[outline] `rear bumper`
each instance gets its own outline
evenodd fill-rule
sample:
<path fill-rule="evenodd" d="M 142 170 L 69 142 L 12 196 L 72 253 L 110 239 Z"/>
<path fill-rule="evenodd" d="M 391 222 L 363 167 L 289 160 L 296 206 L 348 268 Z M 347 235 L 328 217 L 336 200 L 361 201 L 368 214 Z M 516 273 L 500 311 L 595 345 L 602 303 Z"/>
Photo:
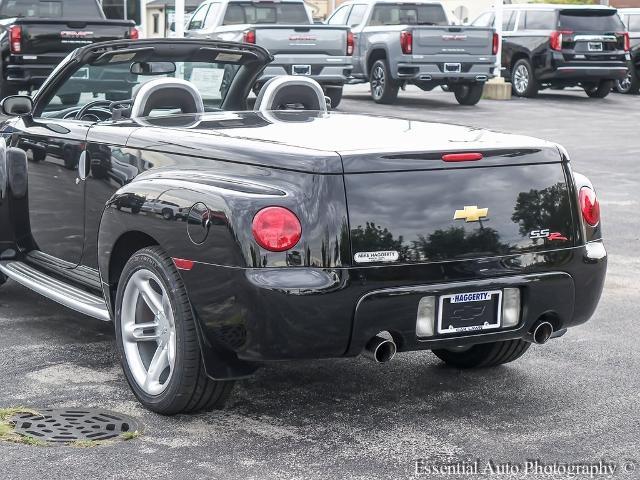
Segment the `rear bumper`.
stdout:
<path fill-rule="evenodd" d="M 67 53 L 44 53 L 38 54 L 10 55 L 9 60 L 4 66 L 4 78 L 9 84 L 17 86 L 32 86 L 39 87 L 59 63 L 66 57 Z"/>
<path fill-rule="evenodd" d="M 564 55 L 558 52 L 553 52 L 549 57 L 544 68 L 538 74 L 538 79 L 542 81 L 587 81 L 612 80 L 624 78 L 628 70 L 628 62 L 625 55 L 612 55 L 621 58 L 614 60 L 600 60 L 596 61 L 576 60 L 566 61 Z"/>
<path fill-rule="evenodd" d="M 312 78 L 322 84 L 343 85 L 351 74 L 353 67 L 351 57 L 345 56 L 303 55 L 298 56 L 294 55 L 276 55 L 274 61 L 267 66 L 262 76 L 259 80 L 259 83 L 263 83 L 276 76 L 283 75 L 294 75 L 293 66 L 310 66 L 310 75 L 303 75 Z"/>
<path fill-rule="evenodd" d="M 556 331 L 586 322 L 594 312 L 600 297 L 606 272 L 606 251 L 598 241 L 588 246 L 535 254 L 430 264 L 336 269 L 293 268 L 249 269 L 221 267 L 199 264 L 191 271 L 182 274 L 206 339 L 217 349 L 221 349 L 242 360 L 257 361 L 305 358 L 326 358 L 358 355 L 373 335 L 385 330 L 393 334 L 401 352 L 529 337 L 530 328 L 543 315 L 553 318 Z M 417 337 L 415 333 L 418 302 L 423 296 L 504 288 L 520 287 L 523 304 L 520 323 L 513 329 L 452 336 Z"/>
<path fill-rule="evenodd" d="M 493 77 L 493 71 L 495 64 L 495 57 L 491 56 L 463 58 L 452 56 L 451 57 L 435 58 L 431 61 L 425 61 L 421 56 L 403 56 L 394 69 L 394 77 L 399 80 L 403 80 L 412 82 L 433 81 L 444 83 L 451 82 L 468 82 L 485 81 Z M 455 67 L 458 63 L 460 66 L 460 71 L 450 71 L 451 67 Z"/>

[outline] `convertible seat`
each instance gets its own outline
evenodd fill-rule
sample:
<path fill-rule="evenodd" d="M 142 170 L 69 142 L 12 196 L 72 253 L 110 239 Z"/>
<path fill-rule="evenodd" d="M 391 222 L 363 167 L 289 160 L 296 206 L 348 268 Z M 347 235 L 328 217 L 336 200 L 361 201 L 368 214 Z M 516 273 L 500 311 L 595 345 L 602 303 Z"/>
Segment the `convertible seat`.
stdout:
<path fill-rule="evenodd" d="M 140 85 L 133 99 L 130 118 L 148 117 L 153 110 L 162 109 L 178 109 L 185 113 L 204 113 L 204 104 L 201 96 L 199 92 L 192 83 L 181 79 L 164 77 L 149 81 Z"/>
<path fill-rule="evenodd" d="M 298 76 L 277 76 L 266 82 L 259 93 L 254 106 L 254 111 L 262 111 L 296 109 L 312 110 L 317 111 L 327 111 L 327 106 L 323 90 L 319 83 L 312 79 Z"/>

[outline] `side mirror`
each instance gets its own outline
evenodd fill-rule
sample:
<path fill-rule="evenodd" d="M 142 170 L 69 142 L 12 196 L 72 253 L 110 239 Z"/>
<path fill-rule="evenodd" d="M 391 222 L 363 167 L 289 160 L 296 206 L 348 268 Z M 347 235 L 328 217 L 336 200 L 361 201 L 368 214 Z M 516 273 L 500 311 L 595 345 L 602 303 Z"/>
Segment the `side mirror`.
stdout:
<path fill-rule="evenodd" d="M 15 95 L 13 96 L 9 96 L 3 99 L 0 105 L 1 110 L 5 115 L 12 116 L 18 116 L 30 114 L 33 109 L 33 101 L 31 97 L 27 95 Z"/>

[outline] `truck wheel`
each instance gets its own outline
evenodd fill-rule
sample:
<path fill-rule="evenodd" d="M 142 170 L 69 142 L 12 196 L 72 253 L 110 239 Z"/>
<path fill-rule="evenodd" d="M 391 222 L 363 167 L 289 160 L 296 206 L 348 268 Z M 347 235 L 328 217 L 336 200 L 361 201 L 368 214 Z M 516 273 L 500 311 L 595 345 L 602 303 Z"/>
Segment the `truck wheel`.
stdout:
<path fill-rule="evenodd" d="M 615 83 L 615 87 L 618 92 L 624 94 L 637 94 L 640 90 L 640 80 L 637 73 L 634 68 L 631 68 L 624 79 L 618 80 Z"/>
<path fill-rule="evenodd" d="M 383 104 L 391 104 L 396 100 L 399 89 L 399 83 L 392 79 L 386 60 L 382 59 L 376 61 L 373 65 L 370 73 L 370 77 L 371 96 L 376 103 Z"/>
<path fill-rule="evenodd" d="M 462 369 L 491 367 L 511 362 L 519 358 L 527 351 L 531 344 L 522 340 L 511 340 L 505 341 L 474 345 L 468 348 L 460 349 L 434 349 L 433 353 L 448 365 Z"/>
<path fill-rule="evenodd" d="M 456 99 L 460 105 L 476 105 L 480 100 L 482 96 L 484 88 L 484 84 L 480 83 L 474 83 L 476 84 L 462 85 L 458 85 L 454 86 L 454 94 Z"/>
<path fill-rule="evenodd" d="M 233 381 L 214 381 L 206 375 L 197 336 L 194 315 L 182 280 L 172 260 L 161 248 L 156 246 L 142 249 L 135 253 L 125 265 L 117 288 L 115 315 L 115 325 L 117 345 L 121 355 L 124 373 L 133 393 L 146 408 L 161 414 L 169 415 L 223 407 L 233 385 Z"/>
<path fill-rule="evenodd" d="M 76 105 L 79 103 L 81 94 L 77 93 L 78 94 L 69 94 L 59 95 L 60 100 L 63 105 Z"/>
<path fill-rule="evenodd" d="M 331 102 L 331 109 L 338 107 L 341 102 L 343 94 L 343 87 L 342 86 L 338 87 L 326 87 L 326 95 L 330 98 Z"/>
<path fill-rule="evenodd" d="M 535 78 L 532 66 L 528 59 L 520 59 L 515 64 L 512 70 L 511 80 L 512 84 L 512 90 L 515 95 L 521 97 L 534 97 L 537 95 L 540 88 Z"/>
<path fill-rule="evenodd" d="M 5 81 L 0 79 L 0 100 L 1 100 L 9 96 L 15 95 L 19 95 L 19 91 L 18 87 L 7 85 Z"/>
<path fill-rule="evenodd" d="M 602 99 L 609 95 L 614 86 L 614 80 L 603 80 L 598 83 L 590 84 L 584 84 L 583 87 L 587 95 L 592 98 L 598 98 Z"/>

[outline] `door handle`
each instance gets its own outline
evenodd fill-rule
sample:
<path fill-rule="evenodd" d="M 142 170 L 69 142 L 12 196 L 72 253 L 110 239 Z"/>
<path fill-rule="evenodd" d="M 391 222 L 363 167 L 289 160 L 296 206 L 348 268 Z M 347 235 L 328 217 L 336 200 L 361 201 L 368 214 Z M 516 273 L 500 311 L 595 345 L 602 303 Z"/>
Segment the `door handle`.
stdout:
<path fill-rule="evenodd" d="M 88 174 L 86 150 L 81 153 L 78 164 L 78 172 L 79 180 L 83 180 L 82 181 L 86 180 Z"/>

